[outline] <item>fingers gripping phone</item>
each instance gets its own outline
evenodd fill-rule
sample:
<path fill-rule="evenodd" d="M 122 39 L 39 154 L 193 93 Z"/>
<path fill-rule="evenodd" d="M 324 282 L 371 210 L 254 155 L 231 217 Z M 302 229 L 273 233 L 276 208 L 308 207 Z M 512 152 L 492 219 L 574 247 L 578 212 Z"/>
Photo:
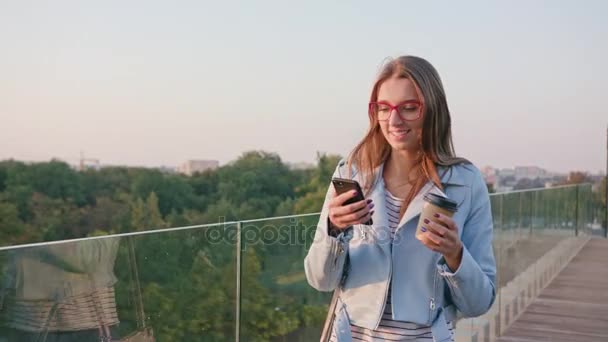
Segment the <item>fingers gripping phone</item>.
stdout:
<path fill-rule="evenodd" d="M 347 205 L 364 200 L 365 199 L 361 188 L 358 182 L 354 180 L 347 179 L 335 177 L 332 179 L 332 183 L 338 195 L 351 191 L 355 190 L 357 192 L 355 196 L 351 198 L 344 202 L 344 205 Z M 362 224 L 368 225 L 372 225 L 373 223 L 371 216 L 368 221 Z"/>

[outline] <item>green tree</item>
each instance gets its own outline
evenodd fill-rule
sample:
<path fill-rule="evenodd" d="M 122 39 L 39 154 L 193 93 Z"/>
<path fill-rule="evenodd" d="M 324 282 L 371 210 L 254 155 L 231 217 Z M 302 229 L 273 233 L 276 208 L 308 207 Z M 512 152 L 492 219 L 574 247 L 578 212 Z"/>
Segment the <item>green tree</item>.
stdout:
<path fill-rule="evenodd" d="M 8 185 L 29 185 L 34 192 L 40 193 L 50 198 L 55 199 L 71 200 L 76 204 L 80 205 L 84 204 L 83 199 L 79 175 L 67 164 L 60 161 L 54 160 L 47 163 L 37 163 L 30 165 L 23 170 L 24 172 L 9 174 Z"/>
<path fill-rule="evenodd" d="M 275 195 L 285 197 L 293 194 L 293 190 L 288 182 L 289 178 L 289 171 L 276 154 L 258 151 L 251 151 L 244 154 L 232 164 L 226 167 L 220 175 L 220 183 L 218 188 L 224 197 L 235 202 L 242 202 L 251 198 L 264 197 L 267 195 Z"/>
<path fill-rule="evenodd" d="M 223 198 L 211 205 L 210 205 L 204 213 L 200 216 L 201 222 L 191 222 L 195 224 L 210 223 L 233 221 L 240 219 L 239 208 L 235 208 L 235 206 L 226 199 Z"/>
<path fill-rule="evenodd" d="M 307 184 L 298 189 L 303 195 L 299 198 L 294 205 L 294 212 L 298 214 L 318 212 L 320 211 L 326 196 L 329 187 L 331 183 L 331 179 L 337 165 L 341 158 L 340 156 L 334 155 L 318 154 L 317 159 L 317 168 L 314 170 L 310 180 Z"/>
<path fill-rule="evenodd" d="M 579 184 L 586 183 L 590 183 L 593 181 L 592 180 L 588 173 L 579 171 L 574 171 L 570 172 L 567 178 L 560 183 L 563 185 Z"/>
<path fill-rule="evenodd" d="M 4 191 L 6 188 L 6 181 L 8 177 L 7 166 L 6 168 L 5 163 L 1 162 L 0 163 L 0 193 Z"/>
<path fill-rule="evenodd" d="M 171 175 L 164 174 L 159 171 L 148 171 L 141 172 L 134 178 L 132 189 L 132 193 L 142 198 L 148 197 L 150 193 L 154 192 L 158 199 L 159 205 L 159 209 L 163 217 L 167 215 L 173 210 L 180 212 L 184 209 L 191 207 L 194 203 L 194 193 L 191 185 L 187 182 L 183 176 Z"/>
<path fill-rule="evenodd" d="M 123 200 L 118 196 L 119 198 L 115 200 L 107 197 L 101 197 L 94 199 L 94 205 L 82 209 L 83 223 L 87 232 L 99 231 L 112 232 L 116 233 L 118 232 L 125 231 L 125 227 L 129 227 L 131 212 L 130 214 L 129 202 Z"/>
<path fill-rule="evenodd" d="M 19 217 L 18 208 L 13 204 L 0 201 L 0 246 L 3 246 L 21 243 L 24 241 L 26 242 L 35 237 L 27 235 L 26 227 Z"/>
<path fill-rule="evenodd" d="M 89 169 L 80 173 L 83 195 L 86 201 L 90 205 L 95 205 L 96 198 L 105 198 L 118 199 L 117 196 L 126 193 L 130 193 L 132 184 L 136 174 L 143 172 L 148 172 L 144 169 L 138 168 L 116 167 L 107 167 L 100 170 Z"/>
<path fill-rule="evenodd" d="M 203 211 L 210 205 L 216 202 L 221 198 L 221 194 L 219 192 L 220 174 L 226 168 L 221 168 L 218 170 L 208 170 L 201 173 L 197 173 L 188 179 L 188 181 L 193 190 L 193 193 L 197 201 L 196 205 L 198 210 Z"/>
<path fill-rule="evenodd" d="M 34 216 L 31 222 L 32 228 L 47 241 L 77 238 L 86 236 L 89 232 L 86 231 L 82 219 L 82 210 L 73 203 L 59 198 L 52 198 L 40 193 L 33 193 L 31 200 L 31 205 Z"/>
<path fill-rule="evenodd" d="M 158 198 L 154 192 L 151 192 L 148 196 L 145 202 L 139 197 L 131 201 L 131 229 L 134 231 L 139 231 L 151 229 L 156 229 L 165 227 L 165 223 L 158 207 Z"/>
<path fill-rule="evenodd" d="M 33 215 L 30 202 L 33 192 L 30 186 L 17 184 L 8 186 L 3 193 L 0 193 L 0 199 L 15 205 L 18 211 L 19 219 L 26 221 L 32 218 Z"/>

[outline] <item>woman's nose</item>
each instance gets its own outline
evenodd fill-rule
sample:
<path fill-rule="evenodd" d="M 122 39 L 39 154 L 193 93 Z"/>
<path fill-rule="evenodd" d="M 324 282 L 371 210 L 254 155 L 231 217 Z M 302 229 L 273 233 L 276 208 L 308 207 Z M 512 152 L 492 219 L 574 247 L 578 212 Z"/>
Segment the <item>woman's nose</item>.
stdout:
<path fill-rule="evenodd" d="M 389 121 L 390 124 L 401 124 L 403 121 L 400 116 L 397 110 L 398 109 L 392 109 L 390 114 Z"/>

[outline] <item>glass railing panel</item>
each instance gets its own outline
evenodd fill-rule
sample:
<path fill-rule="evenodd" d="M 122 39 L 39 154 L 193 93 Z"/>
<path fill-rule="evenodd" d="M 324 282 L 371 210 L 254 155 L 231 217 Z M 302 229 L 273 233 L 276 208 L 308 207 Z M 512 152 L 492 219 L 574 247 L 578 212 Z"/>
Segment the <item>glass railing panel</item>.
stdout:
<path fill-rule="evenodd" d="M 319 339 L 322 325 L 326 316 L 331 293 L 317 291 L 308 285 L 304 271 L 304 260 L 315 233 L 319 217 L 317 214 L 309 216 L 262 220 L 242 223 L 242 245 L 241 332 L 241 340 L 248 341 L 313 341 Z"/>
<path fill-rule="evenodd" d="M 33 247 L 1 250 L 3 302 L 0 319 L 0 336 L 9 341 L 34 340 L 57 340 L 100 341 L 100 335 L 111 335 L 112 339 L 140 338 L 149 332 L 159 341 L 191 341 L 195 340 L 216 341 L 234 340 L 236 313 L 235 301 L 236 293 L 235 244 L 229 239 L 224 239 L 207 228 L 151 232 L 146 234 L 100 237 L 70 242 L 40 244 Z M 221 226 L 217 231 L 229 231 L 232 225 Z"/>

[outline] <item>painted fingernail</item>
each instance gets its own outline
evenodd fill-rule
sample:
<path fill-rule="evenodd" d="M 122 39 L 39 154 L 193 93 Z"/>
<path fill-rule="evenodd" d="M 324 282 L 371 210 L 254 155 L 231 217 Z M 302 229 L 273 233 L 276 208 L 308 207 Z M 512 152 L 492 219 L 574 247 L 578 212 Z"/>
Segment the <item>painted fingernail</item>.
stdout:
<path fill-rule="evenodd" d="M 439 218 L 440 215 L 437 213 L 436 214 L 435 212 L 434 217 Z"/>
<path fill-rule="evenodd" d="M 368 205 L 370 210 L 371 209 L 375 206 L 373 203 L 372 203 Z"/>
<path fill-rule="evenodd" d="M 424 232 L 428 231 L 427 230 L 425 227 L 421 227 L 421 231 Z"/>
<path fill-rule="evenodd" d="M 373 209 L 370 213 L 370 216 L 374 214 L 374 213 Z"/>
<path fill-rule="evenodd" d="M 428 219 L 424 219 L 424 223 L 427 224 L 430 222 Z"/>
<path fill-rule="evenodd" d="M 367 199 L 367 203 L 369 204 L 372 203 L 372 199 Z"/>

